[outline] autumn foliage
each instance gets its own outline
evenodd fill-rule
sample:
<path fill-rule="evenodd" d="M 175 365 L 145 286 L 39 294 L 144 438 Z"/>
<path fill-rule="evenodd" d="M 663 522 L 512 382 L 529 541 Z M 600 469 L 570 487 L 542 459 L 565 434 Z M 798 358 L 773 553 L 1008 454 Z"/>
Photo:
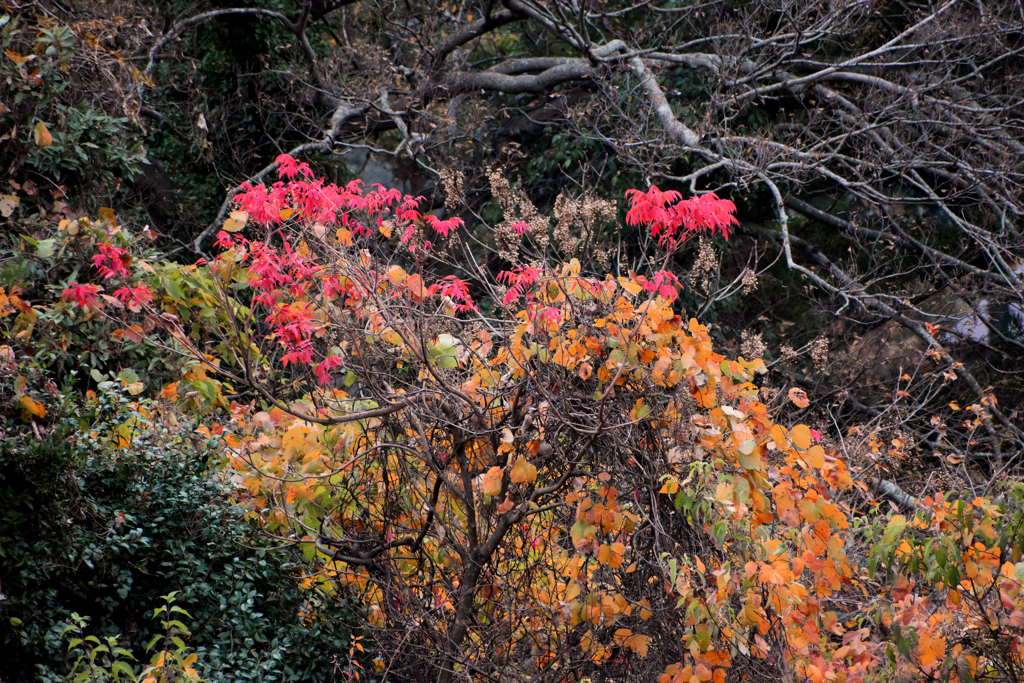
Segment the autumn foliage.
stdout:
<path fill-rule="evenodd" d="M 677 192 L 629 191 L 626 222 L 647 227 L 666 250 L 662 267 L 650 273 L 594 276 L 574 261 L 511 265 L 497 275 L 468 264 L 462 274 L 431 274 L 431 252 L 465 228 L 460 219 L 424 213 L 418 199 L 384 188 L 326 184 L 306 164 L 281 156 L 277 184 L 244 186 L 233 214 L 216 238 L 218 254 L 189 268 L 133 262 L 127 246 L 98 241 L 92 261 L 99 284 L 69 283 L 62 296 L 77 315 L 107 315 L 123 320 L 126 330 L 177 350 L 188 360 L 181 381 L 164 387 L 164 399 L 213 410 L 207 431 L 222 438 L 239 500 L 270 535 L 304 544 L 316 570 L 306 584 L 361 597 L 379 672 L 386 680 L 577 681 L 584 678 L 691 683 L 732 680 L 863 681 L 885 679 L 1017 680 L 1024 651 L 1024 568 L 1017 533 L 1022 513 L 1012 490 L 997 501 L 936 496 L 886 518 L 865 502 L 868 488 L 815 430 L 770 414 L 758 383 L 768 369 L 760 358 L 727 358 L 715 352 L 707 327 L 678 309 L 683 278 L 671 271 L 672 253 L 696 232 L 729 236 L 734 205 L 709 194 L 684 200 Z"/>

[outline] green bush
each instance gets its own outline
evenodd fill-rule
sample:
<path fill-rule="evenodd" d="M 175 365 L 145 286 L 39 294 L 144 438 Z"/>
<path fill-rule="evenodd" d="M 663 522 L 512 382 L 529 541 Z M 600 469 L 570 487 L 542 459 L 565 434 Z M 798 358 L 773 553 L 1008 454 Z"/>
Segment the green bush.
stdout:
<path fill-rule="evenodd" d="M 191 645 L 200 655 L 195 667 L 206 681 L 275 680 L 299 681 L 333 679 L 349 667 L 351 606 L 299 585 L 302 554 L 291 548 L 273 548 L 247 525 L 240 508 L 230 503 L 229 489 L 218 469 L 218 441 L 166 415 L 158 422 L 156 405 L 135 402 L 119 382 L 111 382 L 88 405 L 76 407 L 69 397 L 49 402 L 45 427 L 32 430 L 13 412 L 0 425 L 0 617 L 0 681 L 61 681 L 72 667 L 61 632 L 73 613 L 90 616 L 89 634 L 104 638 L 118 636 L 120 646 L 144 662 L 146 645 L 156 636 L 150 616 L 166 592 L 179 591 L 177 602 L 193 616 Z"/>

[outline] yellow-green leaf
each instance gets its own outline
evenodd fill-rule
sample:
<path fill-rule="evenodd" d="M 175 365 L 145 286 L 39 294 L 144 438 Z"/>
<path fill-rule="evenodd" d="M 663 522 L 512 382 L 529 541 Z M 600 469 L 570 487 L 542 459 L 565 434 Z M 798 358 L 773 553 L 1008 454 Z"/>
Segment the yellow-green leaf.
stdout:
<path fill-rule="evenodd" d="M 884 533 L 883 537 L 885 541 L 891 543 L 903 532 L 906 526 L 906 519 L 901 515 L 895 515 L 889 522 Z"/>

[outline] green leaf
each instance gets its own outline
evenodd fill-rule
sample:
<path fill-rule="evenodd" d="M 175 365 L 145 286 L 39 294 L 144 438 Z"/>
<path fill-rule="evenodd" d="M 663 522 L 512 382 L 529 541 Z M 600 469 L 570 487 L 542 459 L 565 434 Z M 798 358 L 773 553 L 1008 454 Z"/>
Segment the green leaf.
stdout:
<path fill-rule="evenodd" d="M 38 242 L 37 249 L 37 255 L 41 258 L 48 259 L 54 255 L 55 251 L 55 239 L 46 239 Z"/>
<path fill-rule="evenodd" d="M 135 383 L 140 381 L 140 379 L 136 372 L 130 368 L 121 370 L 118 374 L 118 377 L 124 381 L 129 384 Z"/>
<path fill-rule="evenodd" d="M 122 673 L 128 680 L 134 680 L 135 676 L 134 668 L 125 662 L 121 661 L 115 661 L 112 666 L 112 671 L 116 677 L 118 673 Z"/>
<path fill-rule="evenodd" d="M 161 281 L 169 295 L 177 301 L 184 302 L 186 298 L 183 291 L 176 281 L 169 278 L 161 278 Z"/>

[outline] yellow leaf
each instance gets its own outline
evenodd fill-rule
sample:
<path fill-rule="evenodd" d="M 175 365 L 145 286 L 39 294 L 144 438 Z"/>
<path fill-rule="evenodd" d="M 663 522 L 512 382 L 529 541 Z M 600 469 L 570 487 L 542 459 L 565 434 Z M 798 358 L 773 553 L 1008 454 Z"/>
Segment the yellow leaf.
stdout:
<path fill-rule="evenodd" d="M 650 619 L 653 615 L 653 611 L 651 610 L 651 606 L 649 601 L 647 598 L 643 598 L 640 602 L 641 607 L 639 615 L 641 619 L 645 621 Z"/>
<path fill-rule="evenodd" d="M 820 445 L 815 445 L 806 452 L 806 460 L 811 467 L 818 469 L 824 468 L 825 463 L 824 450 Z"/>
<path fill-rule="evenodd" d="M 134 396 L 140 394 L 144 390 L 145 386 L 143 382 L 136 382 L 128 385 L 128 389 L 130 394 Z"/>
<path fill-rule="evenodd" d="M 408 275 L 400 266 L 394 266 L 388 271 L 389 280 L 392 285 L 399 285 L 407 279 Z"/>
<path fill-rule="evenodd" d="M 5 218 L 11 216 L 20 203 L 20 198 L 15 195 L 0 195 L 0 216 Z"/>
<path fill-rule="evenodd" d="M 379 226 L 379 232 L 385 237 L 389 239 L 392 237 L 392 225 L 390 221 L 383 221 Z"/>
<path fill-rule="evenodd" d="M 642 286 L 625 277 L 620 277 L 619 280 L 620 285 L 629 293 L 635 295 L 642 291 Z"/>
<path fill-rule="evenodd" d="M 512 482 L 519 484 L 526 483 L 530 483 L 536 480 L 537 476 L 537 468 L 531 463 L 520 455 L 512 469 L 510 477 Z"/>
<path fill-rule="evenodd" d="M 597 559 L 600 564 L 610 564 L 612 556 L 612 551 L 610 547 L 606 544 L 602 544 L 599 549 L 598 555 Z"/>
<path fill-rule="evenodd" d="M 279 211 L 279 216 L 282 220 L 286 220 L 290 218 L 294 214 L 294 210 L 289 207 L 285 207 Z"/>
<path fill-rule="evenodd" d="M 43 147 L 51 146 L 53 141 L 52 136 L 43 122 L 38 122 L 35 126 L 33 131 L 34 139 L 37 145 Z"/>
<path fill-rule="evenodd" d="M 27 421 L 31 421 L 31 414 L 41 419 L 46 416 L 45 408 L 42 404 L 26 396 L 21 396 L 19 400 L 23 408 L 23 418 Z"/>
<path fill-rule="evenodd" d="M 116 222 L 116 215 L 115 211 L 111 208 L 107 207 L 101 207 L 98 211 L 101 220 L 112 224 Z"/>
<path fill-rule="evenodd" d="M 244 211 L 238 210 L 230 213 L 229 217 L 224 223 L 222 229 L 227 232 L 232 233 L 237 232 L 244 228 L 248 220 L 248 213 Z"/>
<path fill-rule="evenodd" d="M 800 424 L 793 428 L 789 433 L 790 440 L 800 449 L 805 450 L 809 448 L 811 444 L 811 436 L 810 429 L 805 425 Z"/>

